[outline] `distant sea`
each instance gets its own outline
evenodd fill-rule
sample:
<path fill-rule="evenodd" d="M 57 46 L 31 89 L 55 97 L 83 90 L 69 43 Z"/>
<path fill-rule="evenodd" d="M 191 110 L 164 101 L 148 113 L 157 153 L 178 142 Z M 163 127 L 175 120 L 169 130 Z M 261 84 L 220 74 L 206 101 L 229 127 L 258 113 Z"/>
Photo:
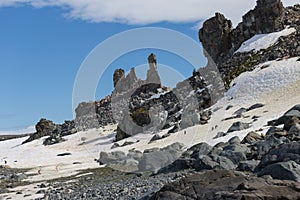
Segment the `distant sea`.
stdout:
<path fill-rule="evenodd" d="M 35 126 L 29 126 L 22 129 L 16 130 L 14 130 L 0 131 L 0 135 L 20 135 L 24 134 L 33 133 L 35 132 Z"/>

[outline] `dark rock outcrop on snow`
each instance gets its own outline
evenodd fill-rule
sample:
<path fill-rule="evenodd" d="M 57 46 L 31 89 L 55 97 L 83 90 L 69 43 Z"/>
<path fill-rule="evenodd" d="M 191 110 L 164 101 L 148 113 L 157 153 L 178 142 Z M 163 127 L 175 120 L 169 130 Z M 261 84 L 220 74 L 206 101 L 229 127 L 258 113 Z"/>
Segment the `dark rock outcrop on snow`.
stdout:
<path fill-rule="evenodd" d="M 299 125 L 296 121 L 295 124 L 291 125 L 290 131 L 288 132 L 278 127 L 277 128 L 271 127 L 267 132 L 265 137 L 257 134 L 254 132 L 250 132 L 241 142 L 238 137 L 234 137 L 225 143 L 219 143 L 212 147 L 205 143 L 196 144 L 181 155 L 181 157 L 168 166 L 165 167 L 158 172 L 161 173 L 175 172 L 185 169 L 193 169 L 197 171 L 216 169 L 232 169 L 246 171 L 260 175 L 267 174 L 271 175 L 274 178 L 279 178 L 279 175 L 274 175 L 276 171 L 285 170 L 288 174 L 292 174 L 289 179 L 298 181 L 299 170 L 298 169 L 298 165 L 300 165 L 300 156 L 299 129 L 297 128 Z M 294 115 L 289 117 L 295 117 L 298 112 L 293 112 Z M 288 113 L 297 107 L 295 105 Z M 282 175 L 279 179 L 285 179 Z M 274 171 L 272 171 L 272 166 L 274 167 Z"/>
<path fill-rule="evenodd" d="M 44 141 L 44 145 L 49 145 L 54 144 L 65 141 L 62 137 L 65 136 L 72 134 L 76 132 L 77 132 L 75 126 L 74 121 L 65 121 L 64 124 L 56 124 L 49 120 L 43 118 L 36 124 L 35 129 L 36 127 L 36 132 L 30 135 L 28 139 L 27 139 L 21 144 L 24 144 L 32 141 L 47 136 L 51 136 Z"/>
<path fill-rule="evenodd" d="M 222 14 L 218 13 L 212 18 L 207 20 L 199 31 L 199 38 L 203 45 L 205 55 L 213 62 L 217 65 L 220 72 L 225 83 L 226 88 L 228 89 L 231 81 L 243 72 L 253 70 L 256 65 L 267 61 L 279 59 L 286 57 L 294 57 L 300 55 L 300 51 L 297 51 L 300 45 L 299 40 L 300 28 L 300 24 L 299 20 L 300 16 L 300 6 L 299 4 L 292 7 L 284 8 L 280 0 L 258 0 L 255 8 L 244 15 L 241 23 L 234 29 L 231 26 L 231 21 L 225 18 Z M 234 53 L 242 44 L 244 42 L 257 34 L 264 34 L 282 30 L 287 26 L 293 27 L 298 31 L 285 37 L 281 37 L 277 43 L 267 49 L 263 49 L 257 52 Z"/>
<path fill-rule="evenodd" d="M 210 92 L 204 79 L 199 72 L 194 71 L 193 76 L 182 82 L 178 83 L 174 89 L 167 88 L 162 86 L 160 80 L 157 70 L 157 57 L 152 53 L 148 58 L 149 68 L 146 81 L 136 78 L 134 69 L 125 77 L 121 79 L 118 85 L 115 89 L 112 96 L 114 117 L 119 124 L 117 131 L 116 139 L 117 141 L 138 133 L 145 132 L 152 132 L 154 133 L 162 129 L 174 126 L 181 129 L 198 124 L 205 124 L 209 119 L 211 113 L 203 110 L 212 106 Z"/>

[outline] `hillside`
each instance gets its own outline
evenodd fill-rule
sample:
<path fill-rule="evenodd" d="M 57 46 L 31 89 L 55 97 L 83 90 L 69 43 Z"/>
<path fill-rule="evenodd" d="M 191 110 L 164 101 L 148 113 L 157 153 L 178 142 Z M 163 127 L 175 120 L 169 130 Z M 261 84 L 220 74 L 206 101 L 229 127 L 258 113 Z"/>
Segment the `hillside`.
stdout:
<path fill-rule="evenodd" d="M 123 69 L 116 69 L 112 78 L 114 83 L 114 91 L 104 99 L 94 102 L 83 102 L 76 108 L 76 118 L 63 124 L 54 124 L 51 120 L 41 119 L 36 126 L 36 133 L 29 136 L 0 141 L 0 199 L 197 199 L 300 199 L 300 193 L 300 12 L 300 4 L 285 9 L 280 0 L 258 0 L 255 8 L 244 15 L 242 22 L 234 29 L 230 20 L 220 13 L 204 22 L 203 26 L 199 31 L 199 38 L 204 48 L 204 53 L 208 60 L 207 66 L 191 73 L 191 77 L 172 88 L 162 86 L 157 70 L 159 66 L 159 55 L 150 54 L 148 58 L 149 69 L 145 81 L 137 77 L 134 68 L 126 75 Z"/>

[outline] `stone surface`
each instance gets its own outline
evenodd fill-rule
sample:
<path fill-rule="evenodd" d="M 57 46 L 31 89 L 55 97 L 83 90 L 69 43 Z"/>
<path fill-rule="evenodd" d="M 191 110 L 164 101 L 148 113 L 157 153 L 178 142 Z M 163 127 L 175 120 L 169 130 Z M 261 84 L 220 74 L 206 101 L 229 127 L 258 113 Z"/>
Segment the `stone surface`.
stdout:
<path fill-rule="evenodd" d="M 233 123 L 231 127 L 228 129 L 227 133 L 238 131 L 247 129 L 251 126 L 250 125 L 249 123 L 238 122 L 234 122 L 236 123 Z"/>
<path fill-rule="evenodd" d="M 113 78 L 113 82 L 115 88 L 120 79 L 124 77 L 125 75 L 125 71 L 124 70 L 120 68 L 121 69 L 117 69 L 114 71 Z"/>
<path fill-rule="evenodd" d="M 240 173 L 228 170 L 210 170 L 197 174 L 191 175 L 176 182 L 165 185 L 162 189 L 153 195 L 149 200 L 186 199 L 212 199 L 210 200 L 219 199 L 270 199 L 270 197 L 273 199 L 300 199 L 299 183 L 288 181 L 275 181 L 271 179 L 252 177 L 253 176 L 248 177 Z"/>
<path fill-rule="evenodd" d="M 138 167 L 139 171 L 149 171 L 156 172 L 162 168 L 170 164 L 176 160 L 177 159 L 178 159 L 182 152 L 183 145 L 179 143 L 175 143 L 173 144 L 153 152 L 145 153 L 144 153 L 139 162 L 139 163 Z"/>
<path fill-rule="evenodd" d="M 285 162 L 280 162 L 272 164 L 268 166 L 261 170 L 258 174 L 260 176 L 267 175 L 271 175 L 274 179 L 287 180 L 291 180 L 295 181 L 300 182 L 300 165 L 293 161 L 289 161 Z"/>

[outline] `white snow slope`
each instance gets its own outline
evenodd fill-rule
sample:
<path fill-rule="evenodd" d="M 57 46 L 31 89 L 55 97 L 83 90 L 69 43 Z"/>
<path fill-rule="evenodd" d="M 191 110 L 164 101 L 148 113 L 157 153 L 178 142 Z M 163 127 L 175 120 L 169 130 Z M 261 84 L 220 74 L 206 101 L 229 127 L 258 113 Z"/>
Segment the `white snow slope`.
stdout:
<path fill-rule="evenodd" d="M 29 178 L 28 181 L 42 181 L 70 175 L 78 173 L 78 170 L 99 167 L 99 165 L 93 160 L 99 157 L 100 151 L 113 151 L 120 150 L 126 152 L 130 149 L 134 148 L 141 151 L 155 147 L 163 147 L 175 142 L 179 142 L 185 144 L 187 148 L 202 141 L 212 145 L 222 141 L 226 141 L 233 136 L 238 136 L 242 139 L 245 135 L 251 131 L 255 131 L 261 134 L 265 134 L 269 127 L 265 126 L 267 122 L 280 116 L 289 109 L 295 105 L 300 103 L 300 62 L 295 58 L 289 58 L 291 59 L 268 62 L 257 66 L 255 70 L 248 72 L 242 74 L 234 80 L 235 85 L 226 93 L 225 97 L 215 104 L 212 109 L 214 111 L 211 119 L 208 124 L 191 127 L 173 134 L 169 137 L 147 144 L 153 135 L 149 134 L 139 134 L 127 139 L 117 142 L 122 145 L 125 141 L 135 141 L 135 144 L 117 148 L 112 150 L 110 149 L 113 144 L 115 125 L 110 126 L 103 129 L 94 129 L 65 137 L 68 141 L 50 146 L 42 146 L 44 138 L 22 145 L 23 138 L 0 142 L 0 164 L 4 165 L 5 160 L 10 167 L 19 168 L 30 168 L 29 174 L 35 174 Z M 219 132 L 227 132 L 228 129 L 235 121 L 250 122 L 252 126 L 246 130 L 231 133 L 224 137 L 212 139 Z M 264 107 L 247 112 L 248 118 L 242 118 L 223 121 L 223 119 L 231 116 L 237 110 L 242 107 L 246 108 L 256 103 L 264 103 Z M 255 122 L 251 119 L 253 115 L 262 116 Z M 15 199 L 23 198 L 16 196 L 15 192 L 5 195 L 10 195 Z M 71 153 L 71 155 L 60 157 L 56 155 L 62 153 Z M 225 110 L 229 105 L 233 106 L 230 110 Z M 158 134 L 163 134 L 167 132 L 166 129 Z"/>
<path fill-rule="evenodd" d="M 267 34 L 259 34 L 254 36 L 248 40 L 244 42 L 241 46 L 235 53 L 239 53 L 248 52 L 254 50 L 254 52 L 256 52 L 262 49 L 266 49 L 271 46 L 275 44 L 278 40 L 279 38 L 283 36 L 287 36 L 295 32 L 296 31 L 295 28 L 287 28 L 281 31 Z"/>

